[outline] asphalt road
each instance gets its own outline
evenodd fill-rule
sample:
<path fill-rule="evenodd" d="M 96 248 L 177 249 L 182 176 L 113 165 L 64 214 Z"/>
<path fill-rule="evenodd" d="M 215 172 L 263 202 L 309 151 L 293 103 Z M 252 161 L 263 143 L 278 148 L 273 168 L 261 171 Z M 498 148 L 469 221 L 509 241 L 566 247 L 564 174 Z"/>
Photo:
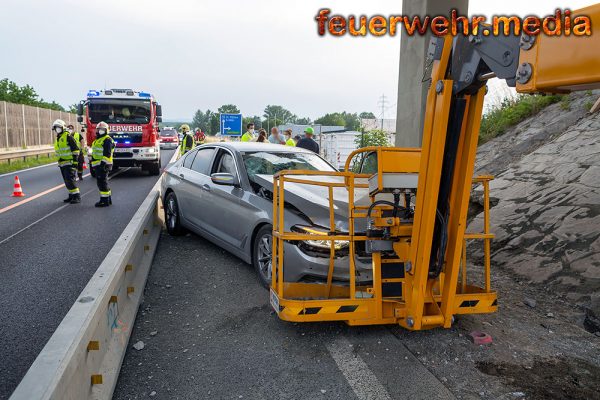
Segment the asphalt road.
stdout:
<path fill-rule="evenodd" d="M 453 399 L 453 395 L 402 342 L 412 333 L 395 334 L 387 327 L 348 327 L 342 323 L 297 324 L 281 321 L 270 308 L 267 291 L 260 286 L 251 267 L 194 234 L 175 238 L 163 233 L 161 237 L 129 344 L 113 399 L 383 399 Z M 141 340 L 145 345 L 142 350 L 135 350 L 132 345 Z"/>
<path fill-rule="evenodd" d="M 42 194 L 63 183 L 57 165 L 50 166 L 17 172 L 26 198 L 11 198 L 14 173 L 0 177 L 0 357 L 0 399 L 8 398 L 100 264 L 139 206 L 157 180 L 157 176 L 150 176 L 137 168 L 123 168 L 113 173 L 110 182 L 113 194 L 113 206 L 103 209 L 93 207 L 99 198 L 95 180 L 88 175 L 81 184 L 82 203 L 77 205 L 64 204 L 62 200 L 68 195 L 64 187 Z M 166 166 L 174 151 L 162 151 L 162 166 Z M 31 201 L 15 206 L 19 201 L 27 200 L 39 196 Z"/>

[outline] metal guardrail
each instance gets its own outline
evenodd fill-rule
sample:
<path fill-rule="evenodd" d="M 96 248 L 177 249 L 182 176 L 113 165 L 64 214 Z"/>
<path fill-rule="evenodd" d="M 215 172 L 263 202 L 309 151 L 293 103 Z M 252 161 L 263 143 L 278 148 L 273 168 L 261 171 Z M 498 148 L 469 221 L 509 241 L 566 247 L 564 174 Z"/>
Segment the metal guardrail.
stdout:
<path fill-rule="evenodd" d="M 10 164 L 11 160 L 19 159 L 21 158 L 25 161 L 27 157 L 31 157 L 36 156 L 47 154 L 48 155 L 54 154 L 55 151 L 53 146 L 40 147 L 42 148 L 8 151 L 9 152 L 0 151 L 0 161 L 6 161 Z"/>
<path fill-rule="evenodd" d="M 24 377 L 10 399 L 15 400 L 60 399 L 110 399 L 113 394 L 146 282 L 163 223 L 160 210 L 159 179 L 80 295 Z"/>

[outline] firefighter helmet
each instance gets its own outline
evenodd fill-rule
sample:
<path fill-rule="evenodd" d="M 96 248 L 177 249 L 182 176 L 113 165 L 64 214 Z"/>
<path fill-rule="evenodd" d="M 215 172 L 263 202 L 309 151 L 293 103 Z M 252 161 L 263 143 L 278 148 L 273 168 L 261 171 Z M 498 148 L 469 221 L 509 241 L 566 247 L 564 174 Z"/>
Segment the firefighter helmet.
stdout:
<path fill-rule="evenodd" d="M 190 128 L 188 124 L 182 124 L 180 128 L 183 133 L 189 132 L 190 130 Z"/>
<path fill-rule="evenodd" d="M 103 121 L 102 121 L 98 123 L 96 127 L 96 133 L 98 134 L 100 129 L 104 129 L 106 134 L 110 133 L 109 132 L 109 127 L 107 123 Z"/>
<path fill-rule="evenodd" d="M 64 131 L 66 128 L 66 124 L 63 120 L 59 119 L 58 119 L 56 120 L 55 120 L 52 126 L 53 130 L 56 127 L 61 127 Z"/>

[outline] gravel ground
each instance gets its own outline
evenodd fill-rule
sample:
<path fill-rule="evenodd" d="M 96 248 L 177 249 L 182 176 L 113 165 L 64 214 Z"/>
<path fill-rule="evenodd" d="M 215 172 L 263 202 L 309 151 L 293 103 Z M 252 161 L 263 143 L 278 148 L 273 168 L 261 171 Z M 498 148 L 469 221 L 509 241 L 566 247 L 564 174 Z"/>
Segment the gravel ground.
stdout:
<path fill-rule="evenodd" d="M 494 271 L 493 284 L 500 293 L 500 312 L 489 315 L 461 316 L 451 329 L 416 332 L 409 332 L 394 326 L 380 327 L 349 327 L 342 323 L 296 324 L 280 321 L 270 309 L 267 292 L 260 287 L 251 267 L 196 235 L 174 238 L 163 233 L 148 282 L 144 300 L 137 318 L 114 397 L 118 399 L 164 398 L 171 399 L 227 398 L 274 399 L 332 398 L 347 399 L 358 397 L 336 361 L 336 349 L 350 348 L 350 355 L 363 361 L 384 391 L 370 398 L 408 398 L 413 399 L 452 398 L 476 399 L 555 398 L 591 399 L 600 397 L 600 339 L 581 328 L 580 315 L 569 302 L 533 285 L 518 281 L 501 270 Z M 493 337 L 492 345 L 476 346 L 469 339 L 469 333 L 475 330 L 484 331 Z M 139 341 L 145 344 L 141 351 L 131 347 Z M 523 303 L 524 299 L 536 300 L 533 308 Z M 472 272 L 473 279 L 479 279 L 475 268 Z"/>
<path fill-rule="evenodd" d="M 349 399 L 356 397 L 355 390 L 373 398 L 412 398 L 445 399 L 453 397 L 446 387 L 385 327 L 348 327 L 343 323 L 297 324 L 281 321 L 270 308 L 267 291 L 260 286 L 252 268 L 241 261 L 195 235 L 175 238 L 162 234 L 148 281 L 144 300 L 137 318 L 114 397 L 120 399 L 162 398 L 167 399 L 303 399 L 308 398 Z M 141 351 L 131 347 L 140 340 L 145 344 Z"/>

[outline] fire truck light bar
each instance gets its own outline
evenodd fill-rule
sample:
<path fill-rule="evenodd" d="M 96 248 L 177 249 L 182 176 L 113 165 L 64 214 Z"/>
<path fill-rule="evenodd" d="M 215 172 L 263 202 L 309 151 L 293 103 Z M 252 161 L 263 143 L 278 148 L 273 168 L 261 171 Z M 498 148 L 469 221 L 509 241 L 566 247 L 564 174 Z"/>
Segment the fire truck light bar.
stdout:
<path fill-rule="evenodd" d="M 118 90 L 112 89 L 107 89 L 103 91 L 94 90 L 90 90 L 86 93 L 88 98 L 96 97 L 109 96 L 116 95 L 118 98 L 118 94 L 124 94 L 127 96 L 132 96 L 140 98 L 144 98 L 151 99 L 152 95 L 146 92 L 135 92 L 129 89 L 125 90 L 117 89 Z"/>

